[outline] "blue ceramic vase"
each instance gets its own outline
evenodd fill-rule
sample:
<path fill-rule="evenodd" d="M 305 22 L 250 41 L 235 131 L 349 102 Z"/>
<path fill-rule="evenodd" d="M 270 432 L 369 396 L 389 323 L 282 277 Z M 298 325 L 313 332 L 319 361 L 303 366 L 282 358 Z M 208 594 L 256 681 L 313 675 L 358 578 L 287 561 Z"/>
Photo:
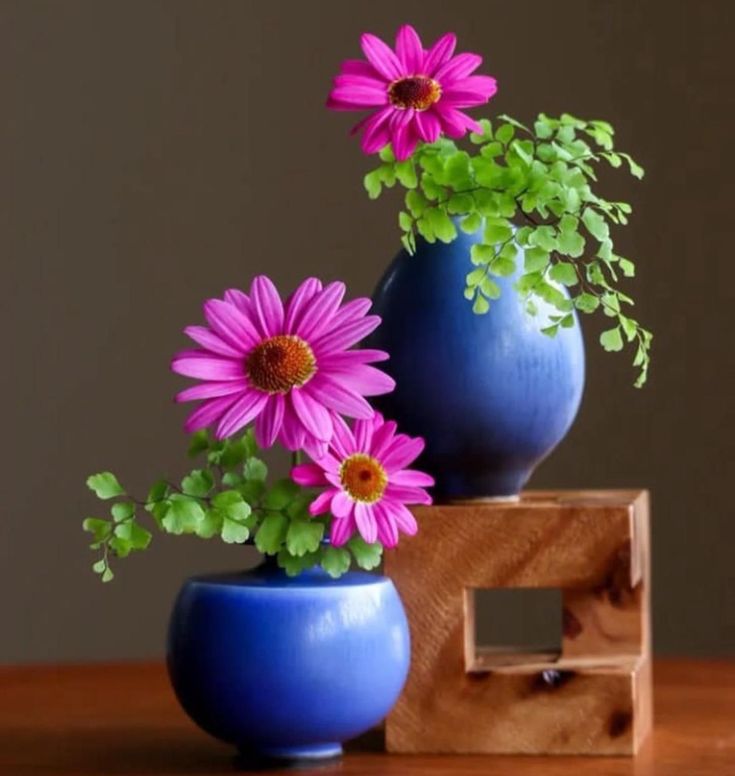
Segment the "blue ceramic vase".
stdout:
<path fill-rule="evenodd" d="M 437 501 L 516 497 L 534 469 L 566 435 L 578 411 L 584 384 L 584 350 L 579 324 L 561 329 L 553 340 L 539 331 L 546 317 L 557 310 L 539 301 L 537 316 L 531 316 L 513 286 L 523 266 L 523 253 L 518 256 L 519 269 L 515 276 L 495 279 L 502 292 L 485 315 L 473 314 L 471 303 L 464 298 L 465 277 L 473 268 L 469 251 L 481 236 L 461 233 L 451 244 L 419 242 L 415 256 L 401 251 L 381 279 L 374 294 L 374 310 L 384 321 L 370 339 L 369 346 L 384 349 L 391 355 L 383 368 L 398 382 L 395 391 L 379 400 L 380 409 L 407 433 L 425 437 L 426 449 L 419 464 L 437 479 L 433 495 Z"/>
<path fill-rule="evenodd" d="M 185 583 L 176 602 L 169 629 L 168 666 L 172 684 L 183 709 L 206 732 L 237 747 L 246 758 L 325 758 L 340 755 L 342 742 L 363 733 L 381 721 L 395 703 L 406 679 L 410 657 L 409 633 L 403 606 L 392 582 L 385 577 L 352 571 L 335 581 L 317 568 L 292 578 L 270 563 L 250 572 L 192 578 Z"/>

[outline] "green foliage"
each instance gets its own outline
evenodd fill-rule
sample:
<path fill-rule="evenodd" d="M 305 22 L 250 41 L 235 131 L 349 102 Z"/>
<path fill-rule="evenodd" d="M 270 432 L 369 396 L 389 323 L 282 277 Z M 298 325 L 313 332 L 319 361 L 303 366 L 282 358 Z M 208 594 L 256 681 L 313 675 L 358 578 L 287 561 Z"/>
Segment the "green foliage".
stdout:
<path fill-rule="evenodd" d="M 259 454 L 252 431 L 248 430 L 240 437 L 220 441 L 212 440 L 206 432 L 193 433 L 189 445 L 189 456 L 201 459 L 200 465 L 182 477 L 178 486 L 166 479 L 159 479 L 151 486 L 144 500 L 138 500 L 128 495 L 115 476 L 108 471 L 88 478 L 88 485 L 102 500 L 115 499 L 110 506 L 110 518 L 90 517 L 83 521 L 83 529 L 91 534 L 91 548 L 101 554 L 92 567 L 105 583 L 114 577 L 110 561 L 147 549 L 152 540 L 152 534 L 137 518 L 148 515 L 159 531 L 174 535 L 194 535 L 203 539 L 218 538 L 226 544 L 252 543 L 261 553 L 276 557 L 278 564 L 290 575 L 298 574 L 308 568 L 320 566 L 329 575 L 336 578 L 346 572 L 354 562 L 359 568 L 374 569 L 380 562 L 383 547 L 379 544 L 368 545 L 362 539 L 354 538 L 343 548 L 332 547 L 325 541 L 331 516 L 312 517 L 308 509 L 315 495 L 287 478 L 278 480 L 269 487 L 266 483 L 268 471 Z"/>
<path fill-rule="evenodd" d="M 110 540 L 110 549 L 119 557 L 126 557 L 132 550 L 143 550 L 147 548 L 152 538 L 152 534 L 145 528 L 134 521 L 130 520 L 116 526 L 114 530 L 114 535 Z"/>
<path fill-rule="evenodd" d="M 110 472 L 105 472 L 90 476 L 87 480 L 87 486 L 101 499 L 108 499 L 125 494 L 115 475 Z"/>
<path fill-rule="evenodd" d="M 369 544 L 360 537 L 356 536 L 349 540 L 347 545 L 353 555 L 358 566 L 363 569 L 367 570 L 371 570 L 380 565 L 383 547 L 379 543 Z"/>
<path fill-rule="evenodd" d="M 263 500 L 263 505 L 266 509 L 273 510 L 284 510 L 291 502 L 300 491 L 299 486 L 290 479 L 286 478 L 278 480 L 266 494 Z"/>
<path fill-rule="evenodd" d="M 122 522 L 127 520 L 133 516 L 135 511 L 135 506 L 133 502 L 121 501 L 123 502 L 118 502 L 112 505 L 111 509 L 111 513 L 115 522 Z"/>
<path fill-rule="evenodd" d="M 181 493 L 174 493 L 168 501 L 168 508 L 161 522 L 164 529 L 169 533 L 176 535 L 188 533 L 195 533 L 199 522 L 204 519 L 205 511 L 198 500 Z"/>
<path fill-rule="evenodd" d="M 312 519 L 299 517 L 291 520 L 286 536 L 286 545 L 290 554 L 299 557 L 318 550 L 324 531 L 324 525 L 321 523 Z"/>
<path fill-rule="evenodd" d="M 211 473 L 207 470 L 194 470 L 182 479 L 181 486 L 182 492 L 187 495 L 202 498 L 207 496 L 214 483 L 214 479 Z"/>
<path fill-rule="evenodd" d="M 618 279 L 634 277 L 635 263 L 615 253 L 611 227 L 626 224 L 632 209 L 628 203 L 605 200 L 594 190 L 600 163 L 619 170 L 626 167 L 633 176 L 643 178 L 644 170 L 627 154 L 614 149 L 614 128 L 602 120 L 586 121 L 564 113 L 558 119 L 541 113 L 530 128 L 508 116 L 500 116 L 494 127 L 489 120 L 481 120 L 482 132 L 470 134 L 471 153 L 445 138 L 419 146 L 410 159 L 397 164 L 389 147 L 380 152 L 381 166 L 365 177 L 366 190 L 373 199 L 398 183 L 405 188 L 405 207 L 398 216 L 402 242 L 408 253 L 414 253 L 418 236 L 429 242 L 451 242 L 460 230 L 483 238 L 471 251 L 472 270 L 468 271 L 464 295 L 477 315 L 486 313 L 501 293 L 497 278 L 512 277 L 530 315 L 536 314 L 539 299 L 555 307 L 559 315 L 544 316 L 538 325 L 546 335 L 555 336 L 559 329 L 574 326 L 573 308 L 586 315 L 598 311 L 617 320 L 616 326 L 601 337 L 601 345 L 610 352 L 622 349 L 626 343 L 635 348 L 634 366 L 640 370 L 635 384 L 640 387 L 647 378 L 652 335 L 624 310 L 634 302 L 618 288 Z M 568 287 L 571 301 L 558 287 Z"/>
<path fill-rule="evenodd" d="M 603 332 L 600 336 L 600 343 L 606 351 L 620 351 L 623 347 L 623 341 L 620 327 L 617 326 L 609 330 Z"/>
<path fill-rule="evenodd" d="M 288 530 L 288 519 L 286 515 L 280 512 L 267 512 L 255 537 L 255 544 L 258 550 L 265 554 L 275 555 L 280 551 L 285 541 Z"/>
<path fill-rule="evenodd" d="M 277 561 L 279 566 L 284 569 L 289 576 L 296 576 L 306 569 L 320 565 L 322 554 L 320 550 L 299 556 L 293 555 L 284 547 L 277 555 Z"/>
<path fill-rule="evenodd" d="M 327 546 L 323 551 L 321 557 L 321 566 L 331 577 L 338 578 L 348 570 L 351 564 L 351 557 L 348 550 L 331 546 Z"/>

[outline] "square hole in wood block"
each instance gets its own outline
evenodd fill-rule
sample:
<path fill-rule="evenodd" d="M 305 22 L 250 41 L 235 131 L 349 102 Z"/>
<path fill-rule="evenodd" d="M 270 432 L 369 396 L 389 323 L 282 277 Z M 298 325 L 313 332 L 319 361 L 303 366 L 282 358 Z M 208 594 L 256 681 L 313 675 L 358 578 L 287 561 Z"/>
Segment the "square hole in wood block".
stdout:
<path fill-rule="evenodd" d="M 562 591 L 557 589 L 520 589 L 505 588 L 501 589 L 466 589 L 466 662 L 468 671 L 480 671 L 505 666 L 553 662 L 560 657 L 562 645 Z"/>

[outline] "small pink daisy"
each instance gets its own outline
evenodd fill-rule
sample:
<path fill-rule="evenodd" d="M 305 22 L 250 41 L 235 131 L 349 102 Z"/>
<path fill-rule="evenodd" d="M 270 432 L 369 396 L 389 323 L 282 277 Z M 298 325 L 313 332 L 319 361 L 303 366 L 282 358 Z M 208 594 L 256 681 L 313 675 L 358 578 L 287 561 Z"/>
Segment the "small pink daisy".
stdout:
<path fill-rule="evenodd" d="M 364 397 L 387 393 L 395 387 L 393 379 L 369 364 L 389 357 L 379 350 L 348 350 L 380 324 L 380 317 L 366 314 L 372 303 L 368 298 L 358 298 L 341 307 L 346 285 L 336 281 L 324 287 L 318 279 L 308 278 L 284 304 L 271 280 L 265 276 L 255 277 L 248 295 L 238 290 L 227 290 L 223 300 L 210 299 L 203 305 L 208 327 L 190 326 L 184 332 L 201 347 L 178 353 L 172 363 L 173 372 L 204 381 L 177 394 L 177 401 L 202 400 L 184 425 L 187 433 L 213 425 L 217 439 L 231 436 L 254 420 L 257 443 L 264 448 L 272 446 L 277 439 L 290 450 L 304 449 L 311 454 L 323 453 L 333 435 L 333 422 L 338 412 L 354 418 L 371 418 L 374 411 Z"/>
<path fill-rule="evenodd" d="M 400 532 L 413 536 L 417 530 L 416 520 L 405 504 L 431 504 L 431 498 L 424 488 L 434 484 L 433 478 L 423 472 L 404 468 L 416 459 L 424 447 L 423 439 L 396 433 L 396 424 L 392 421 L 385 422 L 378 412 L 371 420 L 357 420 L 353 432 L 341 418 L 336 419 L 334 426 L 335 433 L 327 453 L 312 463 L 301 464 L 292 469 L 291 478 L 301 486 L 328 488 L 311 503 L 310 514 L 316 515 L 331 511 L 330 542 L 336 546 L 343 546 L 357 531 L 368 544 L 379 540 L 386 548 L 395 547 Z"/>
<path fill-rule="evenodd" d="M 375 153 L 391 142 L 397 160 L 404 160 L 412 154 L 419 140 L 429 143 L 435 142 L 442 132 L 452 138 L 462 137 L 468 130 L 482 132 L 480 125 L 461 109 L 486 103 L 497 91 L 496 80 L 489 76 L 471 74 L 483 63 L 479 55 L 471 53 L 454 54 L 457 37 L 450 32 L 439 38 L 430 49 L 425 50 L 415 28 L 404 24 L 397 33 L 395 52 L 385 43 L 374 35 L 366 33 L 361 36 L 361 47 L 367 60 L 347 60 L 343 62 L 340 74 L 336 76 L 326 106 L 335 110 L 373 110 L 371 114 L 356 125 L 352 132 L 363 130 L 362 147 L 365 153 Z"/>

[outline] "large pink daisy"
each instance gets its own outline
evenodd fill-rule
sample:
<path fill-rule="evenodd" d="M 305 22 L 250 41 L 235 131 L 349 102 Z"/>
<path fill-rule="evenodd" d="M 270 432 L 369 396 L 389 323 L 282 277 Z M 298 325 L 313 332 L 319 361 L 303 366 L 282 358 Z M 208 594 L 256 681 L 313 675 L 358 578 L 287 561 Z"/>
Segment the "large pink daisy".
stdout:
<path fill-rule="evenodd" d="M 497 91 L 496 80 L 490 76 L 472 75 L 482 62 L 480 55 L 472 53 L 454 55 L 456 35 L 448 33 L 439 38 L 430 49 L 425 50 L 415 28 L 404 24 L 397 33 L 395 52 L 384 42 L 374 35 L 366 33 L 361 36 L 361 47 L 367 60 L 348 60 L 343 62 L 340 74 L 336 76 L 327 103 L 328 107 L 335 110 L 373 110 L 371 114 L 356 125 L 353 131 L 363 130 L 362 147 L 366 153 L 375 153 L 391 142 L 397 160 L 404 160 L 412 154 L 419 140 L 432 143 L 443 133 L 452 138 L 459 138 L 469 130 L 482 132 L 480 125 L 461 109 L 486 103 Z"/>
<path fill-rule="evenodd" d="M 395 547 L 400 532 L 413 536 L 417 530 L 416 520 L 405 504 L 431 504 L 431 498 L 424 488 L 434 484 L 432 477 L 420 471 L 404 468 L 414 461 L 424 448 L 424 440 L 396 433 L 396 424 L 377 413 L 371 420 L 357 420 L 353 432 L 340 417 L 334 424 L 334 436 L 327 453 L 312 463 L 301 464 L 292 469 L 292 479 L 302 486 L 327 488 L 311 504 L 310 513 L 316 515 L 331 511 L 330 542 L 336 546 L 344 545 L 357 531 L 368 544 L 379 540 L 385 547 Z"/>
<path fill-rule="evenodd" d="M 181 352 L 173 360 L 172 369 L 179 374 L 204 381 L 177 394 L 177 401 L 202 400 L 185 424 L 188 432 L 212 426 L 218 439 L 231 436 L 254 420 L 257 443 L 268 448 L 278 439 L 290 450 L 305 449 L 309 454 L 322 454 L 333 434 L 333 421 L 338 412 L 354 418 L 372 418 L 373 410 L 364 397 L 386 393 L 395 388 L 393 379 L 369 364 L 389 357 L 379 350 L 348 350 L 380 324 L 379 317 L 366 314 L 372 303 L 363 297 L 341 306 L 346 287 L 339 281 L 323 287 L 319 279 L 309 278 L 283 303 L 272 281 L 264 275 L 254 278 L 249 295 L 235 289 L 226 291 L 224 300 L 210 299 L 203 305 L 208 327 L 190 326 L 184 331 L 200 348 Z"/>

